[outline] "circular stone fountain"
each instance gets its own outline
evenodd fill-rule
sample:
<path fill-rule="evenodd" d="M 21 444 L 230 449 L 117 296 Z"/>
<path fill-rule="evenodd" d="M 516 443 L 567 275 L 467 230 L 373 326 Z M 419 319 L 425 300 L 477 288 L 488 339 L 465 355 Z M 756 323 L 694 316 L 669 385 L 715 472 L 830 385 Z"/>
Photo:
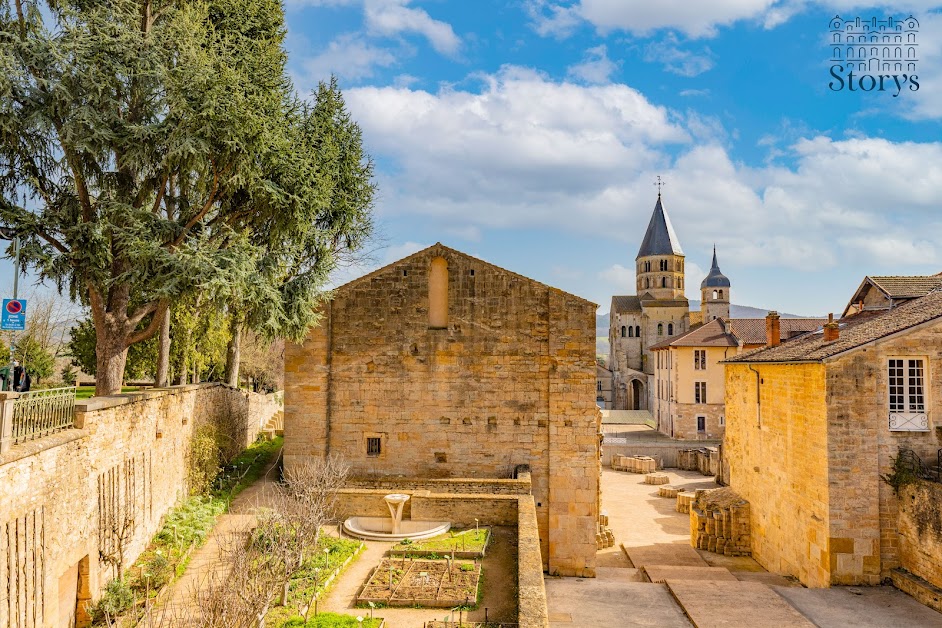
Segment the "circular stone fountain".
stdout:
<path fill-rule="evenodd" d="M 351 517 L 344 522 L 343 527 L 348 534 L 365 540 L 399 541 L 406 538 L 413 539 L 422 539 L 436 536 L 448 531 L 452 525 L 448 522 L 415 520 L 409 519 L 402 521 L 402 512 L 405 504 L 410 498 L 410 494 L 396 494 L 385 495 L 384 500 L 390 512 L 390 517 Z"/>

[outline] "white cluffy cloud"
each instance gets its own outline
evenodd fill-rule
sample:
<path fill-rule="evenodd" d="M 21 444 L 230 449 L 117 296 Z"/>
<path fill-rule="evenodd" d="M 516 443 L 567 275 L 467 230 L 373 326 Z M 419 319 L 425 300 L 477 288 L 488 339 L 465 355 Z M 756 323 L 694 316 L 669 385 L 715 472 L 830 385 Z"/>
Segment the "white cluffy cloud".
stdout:
<path fill-rule="evenodd" d="M 603 84 L 609 82 L 612 74 L 617 70 L 619 64 L 608 58 L 606 45 L 601 45 L 587 50 L 582 61 L 569 67 L 567 71 L 567 76 L 592 84 Z"/>
<path fill-rule="evenodd" d="M 818 270 L 851 263 L 886 266 L 942 262 L 931 243 L 942 240 L 942 219 L 937 216 L 938 199 L 942 197 L 942 142 L 898 142 L 865 136 L 841 139 L 804 134 L 777 148 L 794 164 L 753 166 L 733 161 L 724 146 L 721 122 L 660 107 L 626 84 L 585 85 L 553 80 L 533 71 L 508 65 L 495 74 L 476 74 L 477 90 L 442 87 L 437 93 L 403 87 L 361 87 L 347 91 L 347 101 L 373 155 L 390 165 L 379 178 L 387 216 L 419 216 L 434 221 L 445 232 L 475 234 L 494 228 L 544 228 L 638 244 L 654 203 L 653 177 L 660 173 L 668 182 L 663 199 L 686 250 L 693 257 L 717 244 L 721 259 L 752 266 Z"/>
<path fill-rule="evenodd" d="M 423 9 L 409 7 L 410 0 L 366 0 L 364 7 L 365 23 L 369 33 L 387 36 L 393 36 L 405 33 L 415 33 L 424 36 L 436 51 L 449 55 L 456 55 L 462 42 L 448 23 L 434 19 Z"/>

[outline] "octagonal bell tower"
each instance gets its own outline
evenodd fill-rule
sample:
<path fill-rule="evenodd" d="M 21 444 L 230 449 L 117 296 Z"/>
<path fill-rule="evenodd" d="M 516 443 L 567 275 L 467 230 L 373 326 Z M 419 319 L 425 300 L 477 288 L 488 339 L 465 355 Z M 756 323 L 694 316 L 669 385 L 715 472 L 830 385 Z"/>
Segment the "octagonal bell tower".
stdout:
<path fill-rule="evenodd" d="M 717 260 L 716 251 L 714 246 L 712 265 L 708 274 L 701 283 L 701 309 L 703 313 L 703 324 L 718 318 L 728 319 L 730 315 L 730 302 L 731 282 L 720 270 Z"/>

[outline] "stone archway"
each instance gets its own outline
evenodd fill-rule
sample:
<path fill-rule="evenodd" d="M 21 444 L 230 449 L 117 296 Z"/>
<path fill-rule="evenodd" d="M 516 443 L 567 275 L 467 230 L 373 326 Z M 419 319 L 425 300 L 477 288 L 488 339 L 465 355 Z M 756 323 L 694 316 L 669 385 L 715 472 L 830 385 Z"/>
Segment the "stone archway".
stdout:
<path fill-rule="evenodd" d="M 640 379 L 632 379 L 629 384 L 629 402 L 628 409 L 635 410 L 645 409 L 646 403 L 645 404 L 644 385 Z"/>

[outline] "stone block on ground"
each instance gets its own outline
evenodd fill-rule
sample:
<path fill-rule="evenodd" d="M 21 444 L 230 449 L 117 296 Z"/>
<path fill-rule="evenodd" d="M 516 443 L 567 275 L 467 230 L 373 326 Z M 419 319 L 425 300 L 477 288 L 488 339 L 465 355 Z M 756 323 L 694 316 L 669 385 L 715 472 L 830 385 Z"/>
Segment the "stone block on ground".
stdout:
<path fill-rule="evenodd" d="M 660 473 L 651 473 L 645 476 L 645 483 L 653 485 L 661 485 L 669 483 L 669 478 L 666 474 Z"/>
<path fill-rule="evenodd" d="M 730 626 L 748 626 L 752 628 L 812 628 L 816 625 L 791 606 L 768 586 L 754 582 L 667 580 L 666 585 L 686 614 L 697 628 L 726 628 Z"/>

